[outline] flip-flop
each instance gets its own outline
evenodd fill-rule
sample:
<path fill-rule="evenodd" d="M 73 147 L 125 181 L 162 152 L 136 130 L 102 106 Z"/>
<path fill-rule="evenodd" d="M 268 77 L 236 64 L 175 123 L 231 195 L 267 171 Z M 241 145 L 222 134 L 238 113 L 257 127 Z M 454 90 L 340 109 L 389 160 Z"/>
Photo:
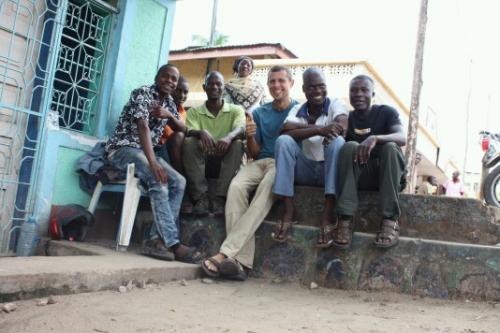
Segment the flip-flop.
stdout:
<path fill-rule="evenodd" d="M 329 224 L 325 226 L 321 226 L 319 229 L 319 236 L 317 244 L 316 242 L 316 247 L 319 248 L 328 248 L 332 246 L 334 242 L 333 237 L 333 233 L 335 229 L 335 225 L 331 224 Z M 323 242 L 319 243 L 319 239 L 323 238 Z"/>
<path fill-rule="evenodd" d="M 216 278 L 220 276 L 220 263 L 212 257 L 208 257 L 210 258 L 207 258 L 201 262 L 201 267 L 205 275 L 212 278 Z M 207 266 L 205 262 L 206 261 L 208 261 L 212 263 L 217 269 L 217 271 L 210 270 Z"/>
<path fill-rule="evenodd" d="M 236 260 L 232 258 L 225 258 L 221 263 L 219 269 L 220 275 L 228 279 L 239 281 L 245 281 L 247 278 L 247 274 L 245 270 L 241 264 Z"/>
<path fill-rule="evenodd" d="M 298 221 L 291 221 L 285 222 L 281 220 L 278 220 L 276 226 L 275 230 L 271 234 L 272 239 L 278 242 L 282 243 L 287 242 L 289 233 L 292 228 L 292 226 L 298 223 Z M 281 234 L 282 234 L 283 238 L 277 237 Z"/>

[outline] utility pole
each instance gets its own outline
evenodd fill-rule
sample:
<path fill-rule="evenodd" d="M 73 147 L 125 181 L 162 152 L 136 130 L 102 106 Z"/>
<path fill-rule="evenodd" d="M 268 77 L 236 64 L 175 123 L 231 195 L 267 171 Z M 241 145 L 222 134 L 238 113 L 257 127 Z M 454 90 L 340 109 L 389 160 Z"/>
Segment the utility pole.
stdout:
<path fill-rule="evenodd" d="M 210 37 L 209 44 L 210 47 L 214 46 L 215 42 L 216 26 L 217 10 L 218 6 L 218 0 L 213 0 L 212 16 L 211 25 Z"/>
<path fill-rule="evenodd" d="M 470 109 L 470 105 L 472 90 L 472 68 L 473 62 L 471 58 L 469 61 L 469 85 L 467 97 L 466 107 L 466 111 L 465 132 L 464 130 L 465 136 L 465 143 L 464 152 L 463 169 L 462 182 L 465 183 L 467 176 L 466 171 L 467 173 L 467 162 L 469 146 L 469 131 Z"/>
<path fill-rule="evenodd" d="M 215 45 L 216 31 L 216 22 L 217 14 L 218 0 L 213 0 L 212 14 L 211 25 L 210 36 L 209 43 L 209 47 L 213 47 Z M 211 71 L 214 59 L 212 58 L 211 58 L 207 60 L 206 72 L 205 75 L 206 75 Z"/>
<path fill-rule="evenodd" d="M 419 110 L 420 96 L 422 84 L 422 77 L 423 57 L 425 41 L 425 37 L 427 20 L 427 10 L 428 0 L 421 0 L 417 41 L 415 56 L 412 90 L 408 128 L 407 141 L 405 156 L 408 168 L 407 183 L 408 184 L 407 193 L 414 193 L 415 185 L 416 165 L 415 161 L 419 119 Z"/>

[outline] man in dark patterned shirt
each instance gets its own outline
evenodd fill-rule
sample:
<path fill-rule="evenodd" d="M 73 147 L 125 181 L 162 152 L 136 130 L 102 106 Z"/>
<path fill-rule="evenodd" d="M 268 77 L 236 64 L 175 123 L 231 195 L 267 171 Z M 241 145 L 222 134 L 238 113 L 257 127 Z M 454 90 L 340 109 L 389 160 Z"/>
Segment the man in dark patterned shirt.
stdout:
<path fill-rule="evenodd" d="M 185 131 L 185 126 L 181 121 L 171 94 L 175 90 L 179 76 L 179 71 L 175 66 L 168 64 L 161 67 L 158 71 L 155 78 L 155 84 L 148 86 L 143 86 L 134 90 L 119 119 L 113 135 L 106 144 L 106 153 L 111 164 L 118 169 L 125 170 L 128 163 L 135 163 L 136 174 L 140 179 L 142 185 L 146 188 L 150 198 L 155 223 L 151 230 L 150 237 L 143 244 L 143 253 L 148 255 L 167 260 L 177 260 L 187 262 L 196 262 L 200 260 L 200 253 L 194 249 L 180 243 L 177 221 L 186 183 L 185 178 L 161 158 L 155 155 L 153 148 L 157 148 L 165 126 L 167 122 L 174 130 Z"/>

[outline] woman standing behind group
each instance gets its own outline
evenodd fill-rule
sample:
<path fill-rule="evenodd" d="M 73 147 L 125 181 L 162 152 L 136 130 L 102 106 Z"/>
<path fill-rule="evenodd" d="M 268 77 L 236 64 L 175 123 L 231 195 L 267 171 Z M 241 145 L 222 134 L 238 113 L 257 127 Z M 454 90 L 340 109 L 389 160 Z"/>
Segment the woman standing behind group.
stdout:
<path fill-rule="evenodd" d="M 252 113 L 253 109 L 263 104 L 265 99 L 265 89 L 259 81 L 255 80 L 250 77 L 254 67 L 253 60 L 247 56 L 241 56 L 234 61 L 233 68 L 233 73 L 235 74 L 236 78 L 229 80 L 225 85 L 225 94 L 224 99 L 229 103 L 240 105 L 244 108 L 247 113 Z"/>

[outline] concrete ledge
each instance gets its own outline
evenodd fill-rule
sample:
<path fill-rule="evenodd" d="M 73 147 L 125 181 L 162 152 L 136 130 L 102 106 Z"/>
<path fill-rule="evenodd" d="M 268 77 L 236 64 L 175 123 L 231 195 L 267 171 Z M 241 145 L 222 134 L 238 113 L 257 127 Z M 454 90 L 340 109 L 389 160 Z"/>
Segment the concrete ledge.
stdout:
<path fill-rule="evenodd" d="M 97 246 L 81 243 L 59 241 L 53 243 L 58 244 L 62 247 L 80 247 L 94 254 L 82 256 L 26 257 L 14 257 L 1 259 L 0 276 L 0 302 L 59 294 L 95 291 L 109 289 L 116 289 L 121 285 L 126 285 L 128 281 L 157 283 L 181 279 L 193 279 L 198 277 L 200 273 L 197 265 L 186 264 L 174 261 L 168 262 L 154 259 L 131 253 L 118 252 Z"/>
<path fill-rule="evenodd" d="M 500 247 L 403 237 L 397 246 L 386 250 L 376 248 L 372 245 L 374 234 L 355 232 L 351 249 L 343 251 L 332 248 L 328 249 L 319 249 L 315 247 L 319 231 L 316 227 L 300 225 L 293 227 L 289 241 L 284 244 L 273 241 L 270 236 L 275 226 L 275 222 L 265 221 L 256 233 L 256 254 L 254 272 L 258 277 L 297 280 L 307 284 L 313 281 L 322 286 L 347 289 L 384 290 L 441 298 L 450 298 L 500 301 Z M 183 220 L 184 242 L 201 247 L 207 254 L 216 254 L 225 236 L 223 219 L 214 217 L 201 218 L 188 218 Z"/>
<path fill-rule="evenodd" d="M 351 249 L 343 251 L 332 248 L 328 249 L 318 249 L 314 247 L 318 232 L 316 228 L 304 226 L 293 227 L 292 241 L 284 244 L 274 242 L 270 236 L 275 223 L 266 221 L 260 228 L 257 239 L 256 270 L 261 277 L 280 277 L 286 279 L 297 279 L 307 283 L 314 281 L 323 286 L 350 289 L 383 290 L 441 298 L 461 298 L 500 301 L 500 247 L 465 244 L 402 237 L 398 245 L 390 249 L 378 249 L 372 245 L 374 236 L 366 233 L 355 233 Z"/>
<path fill-rule="evenodd" d="M 400 219 L 401 227 L 401 232 L 403 236 L 458 242 L 489 245 L 500 243 L 500 209 L 495 207 L 487 207 L 477 200 L 473 199 L 451 198 L 440 196 L 427 196 L 402 194 L 400 203 L 402 212 Z M 295 201 L 297 209 L 297 218 L 302 225 L 318 226 L 324 205 L 324 196 L 323 189 L 314 187 L 295 186 Z M 378 231 L 381 216 L 378 207 L 378 194 L 374 192 L 361 192 L 360 197 L 360 203 L 356 221 L 355 231 L 373 233 Z M 280 206 L 277 202 L 265 220 L 276 221 L 280 215 Z"/>

